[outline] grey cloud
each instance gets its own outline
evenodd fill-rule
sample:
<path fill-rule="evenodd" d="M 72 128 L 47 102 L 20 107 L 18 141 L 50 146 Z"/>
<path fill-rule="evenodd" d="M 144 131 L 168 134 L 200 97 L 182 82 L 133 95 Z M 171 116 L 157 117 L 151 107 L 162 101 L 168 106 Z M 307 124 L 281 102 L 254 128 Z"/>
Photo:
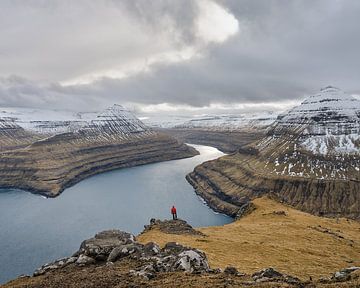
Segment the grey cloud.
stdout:
<path fill-rule="evenodd" d="M 4 84 L 0 84 L 0 105 L 12 104 L 35 105 L 44 106 L 51 105 L 68 106 L 74 99 L 84 107 L 105 106 L 115 102 L 123 103 L 130 102 L 153 104 L 167 102 L 175 105 L 186 104 L 201 107 L 217 102 L 226 103 L 257 103 L 298 99 L 324 86 L 331 84 L 355 94 L 360 94 L 359 76 L 360 58 L 358 54 L 360 47 L 359 26 L 360 2 L 355 0 L 342 1 L 330 0 L 298 1 L 260 0 L 224 0 L 218 2 L 225 7 L 237 18 L 240 24 L 240 32 L 224 43 L 202 47 L 202 57 L 172 64 L 160 63 L 153 66 L 152 70 L 121 79 L 104 78 L 86 85 L 61 86 L 55 79 L 49 84 L 42 85 L 35 81 L 15 81 L 12 88 L 4 89 Z M 169 40 L 174 47 L 193 44 L 197 41 L 193 30 L 197 9 L 194 1 L 129 1 L 121 1 L 121 7 L 131 15 L 131 19 L 138 19 L 141 27 L 146 27 L 146 33 L 160 33 L 166 28 L 173 29 L 177 36 Z M 107 51 L 92 51 L 96 56 L 93 64 L 84 64 L 73 54 L 74 64 L 77 72 L 86 71 L 89 67 L 95 69 L 108 65 L 116 52 L 116 48 L 106 57 Z M 59 64 L 62 77 L 68 73 L 68 67 Z M 148 47 L 138 47 L 140 55 L 147 55 Z M 63 58 L 52 60 L 61 62 Z M 31 78 L 31 74 L 25 76 Z"/>

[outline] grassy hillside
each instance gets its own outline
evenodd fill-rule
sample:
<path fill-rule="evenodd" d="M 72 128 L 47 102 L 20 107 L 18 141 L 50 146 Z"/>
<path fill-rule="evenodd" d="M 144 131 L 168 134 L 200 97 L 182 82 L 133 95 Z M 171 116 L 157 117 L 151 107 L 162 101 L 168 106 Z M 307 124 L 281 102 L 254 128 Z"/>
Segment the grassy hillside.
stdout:
<path fill-rule="evenodd" d="M 203 250 L 207 254 L 211 266 L 224 268 L 229 265 L 233 265 L 243 272 L 252 273 L 264 267 L 273 267 L 282 272 L 297 276 L 305 280 L 311 276 L 316 278 L 322 276 L 326 276 L 345 267 L 360 265 L 360 222 L 344 219 L 331 219 L 314 216 L 310 214 L 296 210 L 265 197 L 253 200 L 256 210 L 249 215 L 233 223 L 223 226 L 202 228 L 198 229 L 207 236 L 182 235 L 166 234 L 156 230 L 151 230 L 139 236 L 139 240 L 144 243 L 153 241 L 163 245 L 170 241 L 174 241 Z"/>

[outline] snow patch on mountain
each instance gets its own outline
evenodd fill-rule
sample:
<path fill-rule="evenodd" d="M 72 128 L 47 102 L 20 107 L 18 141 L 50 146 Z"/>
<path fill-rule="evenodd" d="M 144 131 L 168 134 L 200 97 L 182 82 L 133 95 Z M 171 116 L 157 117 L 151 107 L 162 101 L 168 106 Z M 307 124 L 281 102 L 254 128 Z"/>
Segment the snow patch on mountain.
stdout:
<path fill-rule="evenodd" d="M 282 134 L 284 128 L 299 134 L 300 146 L 315 154 L 325 155 L 330 154 L 344 154 L 360 153 L 360 101 L 342 91 L 338 88 L 329 86 L 324 88 L 318 93 L 309 97 L 298 106 L 293 108 L 285 114 L 279 116 L 275 126 L 275 134 Z"/>
<path fill-rule="evenodd" d="M 245 127 L 262 127 L 270 125 L 276 120 L 276 115 L 271 112 L 264 112 L 262 113 L 253 114 L 233 115 L 207 115 L 193 119 L 182 124 L 176 126 L 176 128 L 200 128 L 228 130 L 234 130 Z"/>
<path fill-rule="evenodd" d="M 170 116 L 150 117 L 144 120 L 144 122 L 153 127 L 164 128 L 195 129 L 218 130 L 224 130 L 228 131 L 237 130 L 241 128 L 252 128 L 256 127 L 261 128 L 272 124 L 277 119 L 277 114 L 273 112 L 261 112 L 263 113 L 246 114 L 232 115 L 228 114 L 222 115 L 209 115 L 187 116 Z"/>
<path fill-rule="evenodd" d="M 38 109 L 16 108 L 0 108 L 0 129 L 11 126 L 17 126 L 32 132 L 49 136 L 65 133 L 83 131 L 93 131 L 97 129 L 107 130 L 107 132 L 120 133 L 137 133 L 149 130 L 146 125 L 139 120 L 135 115 L 120 105 L 116 104 L 100 113 L 92 112 L 80 112 L 76 113 L 67 111 Z"/>

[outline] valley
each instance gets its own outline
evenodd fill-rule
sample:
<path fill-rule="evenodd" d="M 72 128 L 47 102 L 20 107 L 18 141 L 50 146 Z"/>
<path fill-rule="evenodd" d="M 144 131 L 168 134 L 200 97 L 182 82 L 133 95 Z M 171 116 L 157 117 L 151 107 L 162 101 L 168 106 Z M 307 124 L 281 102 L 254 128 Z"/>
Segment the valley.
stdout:
<path fill-rule="evenodd" d="M 65 189 L 90 176 L 107 171 L 162 161 L 191 157 L 197 154 L 196 150 L 163 133 L 156 132 L 144 124 L 131 113 L 119 105 L 115 105 L 87 120 L 77 121 L 64 120 L 60 121 L 43 121 L 35 120 L 31 121 L 12 117 L 3 117 L 0 129 L 0 141 L 2 149 L 0 156 L 0 188 L 17 188 L 43 194 L 48 197 L 55 197 Z"/>

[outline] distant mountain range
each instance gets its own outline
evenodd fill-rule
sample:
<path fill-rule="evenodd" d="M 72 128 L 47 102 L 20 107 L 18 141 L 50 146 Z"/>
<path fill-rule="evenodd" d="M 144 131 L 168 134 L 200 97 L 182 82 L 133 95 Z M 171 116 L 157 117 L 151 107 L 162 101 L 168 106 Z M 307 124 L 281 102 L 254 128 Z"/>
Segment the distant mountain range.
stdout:
<path fill-rule="evenodd" d="M 184 129 L 199 129 L 215 131 L 235 131 L 240 129 L 253 128 L 257 129 L 266 127 L 272 124 L 276 119 L 278 114 L 271 111 L 265 111 L 265 112 L 241 114 L 237 115 L 219 114 L 214 115 L 210 114 L 198 116 L 161 116 L 145 119 L 144 122 L 153 127 L 161 128 Z"/>

